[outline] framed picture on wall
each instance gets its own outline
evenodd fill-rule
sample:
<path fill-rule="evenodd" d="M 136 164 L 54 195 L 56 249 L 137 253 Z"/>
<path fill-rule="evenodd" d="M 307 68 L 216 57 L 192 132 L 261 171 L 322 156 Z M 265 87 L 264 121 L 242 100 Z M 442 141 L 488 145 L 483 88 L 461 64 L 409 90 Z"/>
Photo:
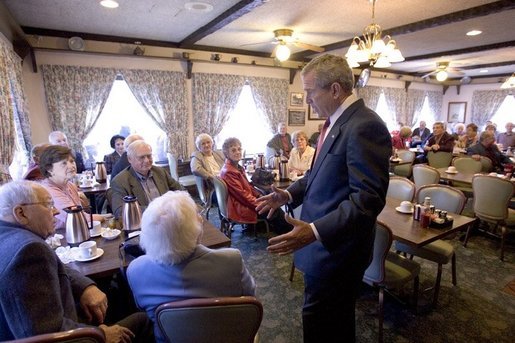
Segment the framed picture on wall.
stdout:
<path fill-rule="evenodd" d="M 448 115 L 447 122 L 452 123 L 464 123 L 465 121 L 466 109 L 467 102 L 449 102 L 448 107 Z"/>
<path fill-rule="evenodd" d="M 305 119 L 306 111 L 304 110 L 288 110 L 288 125 L 291 126 L 304 126 L 305 124 Z"/>
<path fill-rule="evenodd" d="M 290 94 L 290 106 L 301 107 L 304 105 L 304 93 L 300 92 L 293 92 L 291 93 Z"/>
<path fill-rule="evenodd" d="M 321 118 L 318 114 L 318 113 L 315 112 L 311 106 L 312 105 L 308 105 L 308 120 L 325 120 L 325 118 Z"/>

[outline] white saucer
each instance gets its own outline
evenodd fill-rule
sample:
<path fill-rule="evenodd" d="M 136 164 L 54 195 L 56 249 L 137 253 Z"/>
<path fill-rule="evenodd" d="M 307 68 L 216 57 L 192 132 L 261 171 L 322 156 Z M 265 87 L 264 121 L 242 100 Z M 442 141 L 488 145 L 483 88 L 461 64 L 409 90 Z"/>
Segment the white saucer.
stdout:
<path fill-rule="evenodd" d="M 87 258 L 83 258 L 79 256 L 76 259 L 76 261 L 81 262 L 85 262 L 94 260 L 100 257 L 104 254 L 104 250 L 100 248 L 97 248 L 97 254 L 94 256 Z"/>
<path fill-rule="evenodd" d="M 404 214 L 409 214 L 413 213 L 413 209 L 412 209 L 409 211 L 403 211 L 400 206 L 395 208 L 396 210 L 397 211 Z"/>
<path fill-rule="evenodd" d="M 90 236 L 91 238 L 98 237 L 102 234 L 102 230 L 101 230 L 94 234 L 93 235 L 92 230 L 89 230 L 90 234 Z"/>
<path fill-rule="evenodd" d="M 121 231 L 117 229 L 112 229 L 114 230 L 105 230 L 101 235 L 102 237 L 108 240 L 112 240 L 117 238 L 120 235 Z"/>
<path fill-rule="evenodd" d="M 451 174 L 456 174 L 459 172 L 457 171 L 451 171 L 447 170 L 444 172 Z"/>

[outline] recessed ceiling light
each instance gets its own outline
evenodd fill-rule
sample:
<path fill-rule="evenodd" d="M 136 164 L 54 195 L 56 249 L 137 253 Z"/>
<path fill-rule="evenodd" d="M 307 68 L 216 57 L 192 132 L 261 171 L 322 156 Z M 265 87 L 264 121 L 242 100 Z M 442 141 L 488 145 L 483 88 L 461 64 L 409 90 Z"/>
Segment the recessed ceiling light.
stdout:
<path fill-rule="evenodd" d="M 110 8 L 117 8 L 119 5 L 117 1 L 113 0 L 103 0 L 99 2 L 103 7 Z"/>
<path fill-rule="evenodd" d="M 184 3 L 184 7 L 188 10 L 196 12 L 209 12 L 213 10 L 213 6 L 210 4 L 204 2 L 196 1 L 192 1 Z"/>
<path fill-rule="evenodd" d="M 488 71 L 488 69 L 482 69 L 478 72 L 483 73 L 487 73 Z"/>
<path fill-rule="evenodd" d="M 467 36 L 474 36 L 478 35 L 482 33 L 482 31 L 478 30 L 472 30 L 466 33 Z"/>

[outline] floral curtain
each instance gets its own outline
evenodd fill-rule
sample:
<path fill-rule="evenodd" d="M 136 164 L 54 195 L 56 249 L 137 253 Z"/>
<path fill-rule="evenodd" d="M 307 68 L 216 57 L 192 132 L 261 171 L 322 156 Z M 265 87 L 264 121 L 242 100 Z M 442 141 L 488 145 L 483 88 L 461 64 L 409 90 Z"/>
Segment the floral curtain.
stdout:
<path fill-rule="evenodd" d="M 208 74 L 209 73 L 194 73 L 192 79 L 193 124 L 193 133 L 195 137 L 201 133 L 206 133 L 214 137 L 219 134 L 229 117 L 229 113 L 236 105 L 245 82 L 245 77 L 238 75 Z"/>
<path fill-rule="evenodd" d="M 368 87 L 361 88 L 357 88 L 356 92 L 359 97 L 362 98 L 366 105 L 368 107 L 374 110 L 378 107 L 377 106 L 381 92 L 384 89 L 380 87 L 370 86 L 366 86 Z"/>
<path fill-rule="evenodd" d="M 392 122 L 401 122 L 406 125 L 405 119 L 406 119 L 405 111 L 406 103 L 406 91 L 401 88 L 391 88 L 383 88 L 384 93 L 386 102 L 390 111 L 393 115 Z"/>
<path fill-rule="evenodd" d="M 65 133 L 72 148 L 77 151 L 82 151 L 82 143 L 94 126 L 104 106 L 116 76 L 116 69 L 53 65 L 42 65 L 41 68 L 44 82 L 47 104 L 52 130 L 59 130 Z"/>
<path fill-rule="evenodd" d="M 186 100 L 186 83 L 185 74 L 181 72 L 164 71 L 156 70 L 119 70 L 134 95 L 138 101 L 146 110 L 149 115 L 156 124 L 164 130 L 168 138 L 168 150 L 176 156 L 188 156 L 188 124 L 189 124 Z"/>
<path fill-rule="evenodd" d="M 426 93 L 425 91 L 416 89 L 409 89 L 407 93 L 407 97 L 405 115 L 403 123 L 408 126 L 413 127 L 418 121 L 418 119 L 422 110 L 425 99 Z"/>
<path fill-rule="evenodd" d="M 490 120 L 493 116 L 498 110 L 504 100 L 509 93 L 509 90 L 477 90 L 473 92 L 472 103 L 472 112 L 471 122 L 475 123 L 476 125 L 480 126 L 484 125 L 486 121 Z"/>
<path fill-rule="evenodd" d="M 13 160 L 16 147 L 16 143 L 21 144 L 18 148 L 22 151 L 24 156 L 20 162 L 22 164 L 27 164 L 28 160 L 29 152 L 31 148 L 31 135 L 30 122 L 27 110 L 25 94 L 23 90 L 22 71 L 21 60 L 4 40 L 0 39 L 0 138 L 2 143 L 0 147 L 0 184 L 10 181 L 9 167 Z"/>
<path fill-rule="evenodd" d="M 438 91 L 427 91 L 425 92 L 428 98 L 428 102 L 429 108 L 435 119 L 436 121 L 436 118 L 442 118 L 441 114 L 442 108 L 443 96 L 442 92 Z M 440 120 L 445 122 L 447 120 Z"/>
<path fill-rule="evenodd" d="M 282 122 L 287 123 L 288 91 L 289 81 L 285 79 L 258 77 L 248 77 L 247 80 L 251 88 L 253 96 L 257 109 L 261 111 L 268 120 L 268 124 L 271 132 L 276 132 L 278 124 Z"/>

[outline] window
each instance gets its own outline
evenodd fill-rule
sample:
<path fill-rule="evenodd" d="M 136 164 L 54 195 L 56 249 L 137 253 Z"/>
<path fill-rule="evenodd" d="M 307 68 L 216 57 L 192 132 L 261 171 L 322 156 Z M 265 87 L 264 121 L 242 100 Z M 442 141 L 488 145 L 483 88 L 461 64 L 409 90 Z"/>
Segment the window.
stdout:
<path fill-rule="evenodd" d="M 239 139 L 242 143 L 242 147 L 245 151 L 246 155 L 264 152 L 268 141 L 272 138 L 273 134 L 268 127 L 267 121 L 263 114 L 257 110 L 252 94 L 251 89 L 249 85 L 245 85 L 242 90 L 235 108 L 229 113 L 229 118 L 221 132 L 214 138 L 217 149 L 221 149 L 223 143 L 226 138 L 235 137 Z"/>
<path fill-rule="evenodd" d="M 154 161 L 163 161 L 167 160 L 166 152 L 168 150 L 166 133 L 158 127 L 139 103 L 130 90 L 125 80 L 117 79 L 114 83 L 104 108 L 91 132 L 83 142 L 83 146 L 86 151 L 84 158 L 86 164 L 86 168 L 90 168 L 95 161 L 102 161 L 104 155 L 114 152 L 109 143 L 111 137 L 117 133 L 125 137 L 131 134 L 140 134 L 152 147 Z"/>
<path fill-rule="evenodd" d="M 399 129 L 397 124 L 395 120 L 395 115 L 392 114 L 387 104 L 386 99 L 386 98 L 383 92 L 381 92 L 376 109 L 376 113 L 380 116 L 387 126 L 389 132 L 391 132 Z"/>
<path fill-rule="evenodd" d="M 432 128 L 435 121 L 434 115 L 430 109 L 429 104 L 429 100 L 427 96 L 425 96 L 424 102 L 417 121 L 412 128 L 413 129 L 414 129 L 420 126 L 419 125 L 420 121 L 424 121 L 426 122 L 426 126 L 431 132 Z"/>
<path fill-rule="evenodd" d="M 22 136 L 19 117 L 19 113 L 16 101 L 12 101 L 14 116 L 15 138 L 15 149 L 13 157 L 13 161 L 9 167 L 9 173 L 14 181 L 15 180 L 21 179 L 29 166 L 29 158 L 30 152 L 27 152 L 23 145 Z M 8 95 L 13 97 L 12 83 L 11 86 L 11 94 Z"/>
<path fill-rule="evenodd" d="M 507 122 L 514 122 L 513 112 L 515 108 L 515 97 L 512 95 L 507 95 L 503 102 L 497 111 L 491 119 L 491 121 L 497 125 L 497 132 L 505 132 L 505 127 Z"/>

